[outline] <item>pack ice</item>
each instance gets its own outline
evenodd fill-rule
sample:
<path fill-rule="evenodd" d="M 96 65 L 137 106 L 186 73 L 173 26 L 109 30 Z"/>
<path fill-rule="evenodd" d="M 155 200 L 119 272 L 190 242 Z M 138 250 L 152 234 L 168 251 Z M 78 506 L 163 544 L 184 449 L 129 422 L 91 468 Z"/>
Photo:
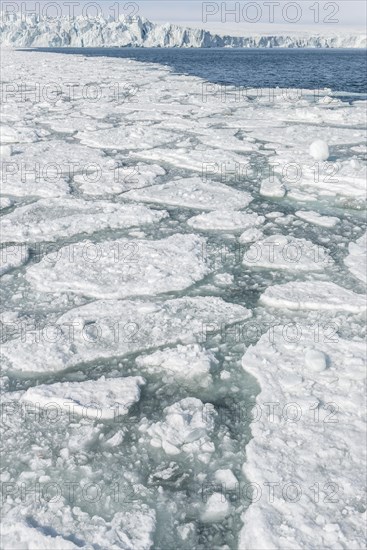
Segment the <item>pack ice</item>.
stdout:
<path fill-rule="evenodd" d="M 224 102 L 220 87 L 197 77 L 174 73 L 166 66 L 127 59 L 8 50 L 1 71 L 6 93 L 2 103 L 1 184 L 1 377 L 3 447 L 1 481 L 3 485 L 1 548 L 63 548 L 146 550 L 153 548 L 220 548 L 224 549 L 317 548 L 360 549 L 365 548 L 363 486 L 365 469 L 364 392 L 365 365 L 364 322 L 366 269 L 365 178 L 365 97 L 329 90 L 299 90 L 295 101 L 284 100 L 290 90 L 249 90 L 239 102 L 234 88 L 228 85 Z M 204 31 L 157 25 L 142 20 L 45 22 L 11 17 L 0 24 L 2 43 L 24 46 L 56 45 L 233 46 L 351 46 L 364 43 L 360 36 L 298 36 L 217 37 Z M 23 95 L 22 82 L 31 88 L 52 81 L 59 86 L 57 94 Z M 98 101 L 88 101 L 83 91 L 98 82 L 102 95 Z M 54 422 L 48 415 L 50 402 L 60 413 Z M 71 96 L 67 84 L 76 80 L 75 93 Z M 59 499 L 50 499 L 52 488 L 60 491 Z M 113 82 L 129 86 L 117 90 Z M 326 324 L 332 331 L 316 331 Z"/>

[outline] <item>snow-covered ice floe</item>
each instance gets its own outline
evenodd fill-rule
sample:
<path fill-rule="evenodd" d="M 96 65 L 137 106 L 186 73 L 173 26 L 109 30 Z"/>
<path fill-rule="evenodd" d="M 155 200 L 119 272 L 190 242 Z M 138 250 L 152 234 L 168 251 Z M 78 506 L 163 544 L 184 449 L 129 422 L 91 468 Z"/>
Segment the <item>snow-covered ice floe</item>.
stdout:
<path fill-rule="evenodd" d="M 2 218 L 0 222 L 0 229 L 3 241 L 14 242 L 26 242 L 53 241 L 60 238 L 67 238 L 79 234 L 95 232 L 103 230 L 136 227 L 141 225 L 157 223 L 169 214 L 163 211 L 154 211 L 142 205 L 123 204 L 104 201 L 87 201 L 70 197 L 61 199 L 43 199 L 31 204 L 20 207 Z"/>
<path fill-rule="evenodd" d="M 333 261 L 324 247 L 317 246 L 310 241 L 279 234 L 267 237 L 251 245 L 244 255 L 243 262 L 246 266 L 250 266 L 258 268 L 276 269 L 305 272 L 310 271 L 322 271 L 327 267 L 332 265 Z"/>
<path fill-rule="evenodd" d="M 82 382 L 65 382 L 36 386 L 28 389 L 22 397 L 22 401 L 38 405 L 43 408 L 54 404 L 62 410 L 73 414 L 85 416 L 88 418 L 107 419 L 113 419 L 127 414 L 130 407 L 136 403 L 140 397 L 140 386 L 145 383 L 142 377 L 113 378 L 109 379 L 103 377 L 98 380 L 89 380 Z"/>
<path fill-rule="evenodd" d="M 252 199 L 251 194 L 234 189 L 226 185 L 213 181 L 202 181 L 204 179 L 197 177 L 174 180 L 163 184 L 136 190 L 130 191 L 124 195 L 124 199 L 130 199 L 151 203 L 156 203 L 164 205 L 176 206 L 184 209 L 184 207 L 208 211 L 221 209 L 225 205 L 226 210 L 239 210 L 246 207 Z"/>
<path fill-rule="evenodd" d="M 263 491 L 261 497 L 251 504 L 243 516 L 244 525 L 239 542 L 239 548 L 308 548 L 317 542 L 319 547 L 364 548 L 364 511 L 361 503 L 363 488 L 360 482 L 365 468 L 365 447 L 362 435 L 363 429 L 365 353 L 365 343 L 335 339 L 329 342 L 316 342 L 312 330 L 300 325 L 299 337 L 291 342 L 285 333 L 284 326 L 276 327 L 263 335 L 255 346 L 250 346 L 242 360 L 243 368 L 255 376 L 262 388 L 257 398 L 257 412 L 251 426 L 253 438 L 246 448 L 246 461 L 243 468 L 247 478 Z M 266 402 L 275 404 L 270 413 L 263 409 Z M 273 482 L 271 493 L 267 492 Z"/>
<path fill-rule="evenodd" d="M 361 295 L 347 289 L 341 287 L 332 282 L 314 281 L 312 282 L 290 282 L 285 284 L 268 287 L 265 292 L 261 295 L 260 301 L 268 306 L 278 308 L 286 308 L 294 310 L 333 311 L 345 311 L 353 313 L 361 313 L 366 311 L 366 295 Z"/>
<path fill-rule="evenodd" d="M 335 226 L 339 221 L 339 219 L 333 216 L 325 216 L 321 215 L 317 212 L 311 211 L 297 211 L 296 214 L 299 218 L 312 224 L 318 225 L 322 227 L 331 228 Z"/>
<path fill-rule="evenodd" d="M 71 292 L 97 298 L 120 298 L 139 295 L 151 295 L 173 291 L 183 290 L 201 279 L 211 271 L 205 262 L 203 252 L 206 240 L 195 235 L 183 235 L 177 234 L 159 241 L 123 239 L 98 243 L 90 241 L 81 242 L 64 247 L 57 253 L 48 254 L 38 263 L 29 268 L 26 278 L 35 289 L 45 292 Z"/>
<path fill-rule="evenodd" d="M 252 214 L 244 212 L 220 210 L 206 213 L 195 216 L 189 219 L 187 223 L 191 227 L 198 230 L 211 231 L 209 230 L 218 231 L 229 231 L 238 232 L 255 227 L 255 226 L 260 225 L 265 221 L 265 218 L 256 214 Z"/>

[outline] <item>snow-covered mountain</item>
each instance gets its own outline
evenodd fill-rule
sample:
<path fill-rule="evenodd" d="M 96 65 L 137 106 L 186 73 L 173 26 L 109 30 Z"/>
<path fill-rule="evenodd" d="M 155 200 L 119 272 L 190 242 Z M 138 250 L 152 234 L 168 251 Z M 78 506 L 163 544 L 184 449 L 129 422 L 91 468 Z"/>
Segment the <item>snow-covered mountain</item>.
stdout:
<path fill-rule="evenodd" d="M 0 41 L 4 46 L 25 47 L 182 47 L 208 48 L 217 47 L 253 48 L 364 48 L 367 44 L 367 39 L 366 35 L 356 33 L 332 34 L 313 34 L 309 33 L 295 34 L 254 34 L 243 36 L 221 36 L 201 29 L 187 28 L 167 23 L 163 25 L 153 23 L 141 17 L 130 19 L 123 18 L 119 20 L 100 17 L 92 20 L 79 16 L 73 18 L 45 19 L 33 15 L 22 18 L 18 15 L 9 15 L 0 21 Z"/>

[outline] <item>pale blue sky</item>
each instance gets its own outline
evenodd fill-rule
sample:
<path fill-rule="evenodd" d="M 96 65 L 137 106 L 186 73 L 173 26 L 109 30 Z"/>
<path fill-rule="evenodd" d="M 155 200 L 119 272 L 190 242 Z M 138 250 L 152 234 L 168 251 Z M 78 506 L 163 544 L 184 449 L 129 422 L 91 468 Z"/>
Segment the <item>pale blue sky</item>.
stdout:
<path fill-rule="evenodd" d="M 180 24 L 188 24 L 213 30 L 223 33 L 240 33 L 254 29 L 265 28 L 269 30 L 279 28 L 292 30 L 301 27 L 316 31 L 322 27 L 332 30 L 352 26 L 357 27 L 362 30 L 366 27 L 366 20 L 367 2 L 363 0 L 298 0 L 293 2 L 289 0 L 246 0 L 238 2 L 240 20 L 236 22 L 234 16 L 228 15 L 225 19 L 225 10 L 233 10 L 237 2 L 204 2 L 200 0 L 137 0 L 133 2 L 110 0 L 91 1 L 80 0 L 75 8 L 75 13 L 80 13 L 85 4 L 95 4 L 103 9 L 104 13 L 112 15 L 118 3 L 120 14 L 136 13 L 156 22 L 168 22 Z M 56 3 L 63 14 L 67 15 L 70 8 L 70 2 L 59 0 L 55 3 L 51 0 L 39 0 L 40 7 L 48 5 L 49 14 L 54 15 Z M 3 0 L 2 5 L 9 5 L 9 9 L 19 9 L 22 3 L 26 5 L 28 9 L 34 8 L 35 2 L 7 2 Z M 319 5 L 319 22 L 316 22 L 315 5 Z M 288 5 L 285 18 L 283 14 L 284 5 Z M 205 23 L 202 15 L 208 13 Z M 271 11 L 275 16 L 271 20 Z M 89 13 L 94 13 L 92 6 Z M 299 22 L 291 22 L 298 18 Z"/>

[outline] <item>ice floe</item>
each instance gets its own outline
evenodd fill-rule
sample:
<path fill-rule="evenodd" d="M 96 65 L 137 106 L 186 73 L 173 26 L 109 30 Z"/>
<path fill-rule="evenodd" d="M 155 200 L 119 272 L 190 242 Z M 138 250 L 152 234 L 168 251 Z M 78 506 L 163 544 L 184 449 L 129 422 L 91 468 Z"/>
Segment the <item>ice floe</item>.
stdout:
<path fill-rule="evenodd" d="M 43 199 L 25 206 L 20 207 L 2 218 L 0 222 L 0 229 L 3 241 L 8 242 L 27 242 L 52 241 L 62 238 L 66 238 L 85 233 L 89 234 L 103 230 L 126 228 L 148 224 L 156 223 L 168 215 L 165 211 L 153 211 L 142 205 L 123 204 L 104 201 L 85 201 L 81 199 L 69 198 L 62 199 Z"/>
<path fill-rule="evenodd" d="M 366 296 L 358 294 L 352 291 L 339 286 L 332 282 L 314 281 L 306 282 L 290 282 L 285 284 L 268 287 L 265 292 L 261 295 L 261 302 L 268 306 L 278 308 L 285 308 L 294 310 L 335 311 L 345 311 L 353 313 L 361 313 L 366 311 Z"/>
<path fill-rule="evenodd" d="M 227 210 L 239 210 L 247 206 L 251 202 L 252 198 L 250 194 L 245 192 L 234 189 L 229 186 L 213 181 L 202 181 L 204 179 L 197 177 L 172 180 L 163 184 L 136 190 L 130 191 L 124 195 L 124 199 L 131 199 L 144 202 L 175 206 L 182 208 L 189 208 L 205 210 L 206 211 L 226 209 Z"/>
<path fill-rule="evenodd" d="M 191 218 L 187 222 L 189 226 L 195 228 L 193 229 L 208 231 L 230 231 L 237 232 L 252 228 L 263 223 L 266 219 L 264 217 L 249 213 L 236 211 L 219 210 L 198 215 Z"/>
<path fill-rule="evenodd" d="M 291 271 L 322 271 L 333 263 L 332 259 L 324 248 L 316 245 L 305 239 L 300 239 L 279 234 L 270 236 L 251 245 L 249 249 L 244 254 L 243 261 L 244 265 L 259 268 L 290 270 Z"/>
<path fill-rule="evenodd" d="M 140 240 L 136 241 L 125 239 L 95 243 L 91 241 L 80 242 L 63 247 L 60 251 L 46 255 L 39 263 L 31 266 L 27 271 L 26 278 L 35 289 L 45 292 L 71 292 L 97 298 L 121 298 L 137 295 L 152 295 L 166 292 L 182 290 L 203 278 L 211 271 L 204 258 L 205 240 L 195 235 L 177 234 L 159 241 Z"/>
<path fill-rule="evenodd" d="M 294 214 L 300 218 L 308 222 L 322 227 L 331 228 L 335 226 L 339 222 L 339 218 L 332 216 L 325 216 L 313 211 L 298 211 Z"/>
<path fill-rule="evenodd" d="M 272 177 L 274 178 L 269 178 L 262 181 L 260 189 L 260 195 L 267 197 L 281 198 L 285 196 L 286 192 L 286 188 L 282 183 L 277 177 Z"/>
<path fill-rule="evenodd" d="M 115 419 L 128 413 L 130 407 L 134 405 L 140 399 L 140 386 L 145 383 L 143 377 L 107 378 L 103 377 L 97 380 L 89 380 L 82 382 L 65 382 L 36 386 L 28 389 L 22 397 L 22 401 L 37 405 L 41 408 L 55 406 L 59 409 L 67 412 L 72 415 L 79 415 L 91 419 Z"/>

